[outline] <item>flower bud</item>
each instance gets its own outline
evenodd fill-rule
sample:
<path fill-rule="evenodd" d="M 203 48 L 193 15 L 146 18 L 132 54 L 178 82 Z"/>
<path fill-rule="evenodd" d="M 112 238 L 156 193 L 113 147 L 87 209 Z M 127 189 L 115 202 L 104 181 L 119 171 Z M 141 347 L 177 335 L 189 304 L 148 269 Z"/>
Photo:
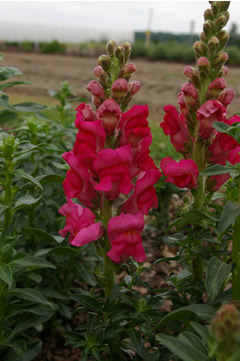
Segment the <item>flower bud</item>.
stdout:
<path fill-rule="evenodd" d="M 232 89 L 226 89 L 222 91 L 218 97 L 217 100 L 221 103 L 226 107 L 231 103 L 235 96 L 234 90 Z"/>
<path fill-rule="evenodd" d="M 226 88 L 226 81 L 221 77 L 220 77 L 213 80 L 208 87 L 207 96 L 208 99 L 216 99 L 222 91 L 223 90 Z"/>
<path fill-rule="evenodd" d="M 221 1 L 221 12 L 226 12 L 227 11 L 230 4 L 230 1 Z"/>
<path fill-rule="evenodd" d="M 105 92 L 104 91 L 100 84 L 96 81 L 90 81 L 86 88 L 87 88 L 88 91 L 92 93 L 91 94 L 95 96 L 103 99 L 106 98 Z"/>
<path fill-rule="evenodd" d="M 203 26 L 203 30 L 206 37 L 207 38 L 212 34 L 214 27 L 214 23 L 210 20 L 206 20 Z"/>
<path fill-rule="evenodd" d="M 220 15 L 219 15 L 215 21 L 215 27 L 216 31 L 219 31 L 227 24 L 228 20 L 228 16 L 224 14 L 224 15 L 222 14 Z"/>
<path fill-rule="evenodd" d="M 112 57 L 114 53 L 114 49 L 117 44 L 114 40 L 112 40 L 108 42 L 106 48 L 107 52 L 110 57 Z"/>
<path fill-rule="evenodd" d="M 228 67 L 227 66 L 223 66 L 219 74 L 219 76 L 227 76 L 228 72 Z"/>
<path fill-rule="evenodd" d="M 210 69 L 210 63 L 208 59 L 209 58 L 204 57 L 200 57 L 197 61 L 197 65 L 200 73 L 200 77 L 206 79 L 209 73 Z"/>
<path fill-rule="evenodd" d="M 212 36 L 208 42 L 208 55 L 209 57 L 213 57 L 216 53 L 218 49 L 220 44 L 218 38 L 214 36 L 213 37 Z"/>
<path fill-rule="evenodd" d="M 120 45 L 124 48 L 125 52 L 125 61 L 128 61 L 129 58 L 131 53 L 132 48 L 130 43 L 129 42 L 125 42 Z"/>
<path fill-rule="evenodd" d="M 126 78 L 131 76 L 130 75 L 136 71 L 136 67 L 135 64 L 131 63 L 130 63 L 126 65 L 121 69 L 121 70 L 119 74 L 119 78 L 120 77 Z"/>
<path fill-rule="evenodd" d="M 133 95 L 134 95 L 140 90 L 141 86 L 139 82 L 137 81 L 132 81 L 131 83 L 130 81 L 128 85 L 130 93 Z"/>
<path fill-rule="evenodd" d="M 228 53 L 224 52 L 222 52 L 218 54 L 214 59 L 212 65 L 214 68 L 218 68 L 219 66 L 219 68 L 225 64 L 228 59 Z"/>
<path fill-rule="evenodd" d="M 112 90 L 112 94 L 113 98 L 119 102 L 123 99 L 128 91 L 128 83 L 125 79 L 121 78 L 118 78 L 113 84 L 111 90 Z"/>
<path fill-rule="evenodd" d="M 105 76 L 107 75 L 106 73 L 101 66 L 96 66 L 93 71 L 93 76 L 94 74 L 97 78 L 101 78 L 101 76 Z"/>
<path fill-rule="evenodd" d="M 207 43 L 207 39 L 203 31 L 202 33 L 201 31 L 200 36 L 200 40 L 205 43 Z"/>
<path fill-rule="evenodd" d="M 204 19 L 207 20 L 213 20 L 213 15 L 211 9 L 206 9 L 204 13 Z"/>
<path fill-rule="evenodd" d="M 189 66 L 186 66 L 184 70 L 184 75 L 188 76 L 190 81 L 196 86 L 194 87 L 198 87 L 200 84 L 199 73 L 197 69 Z"/>
<path fill-rule="evenodd" d="M 227 44 L 229 40 L 229 35 L 227 31 L 225 30 L 221 30 L 219 34 L 218 33 L 218 37 L 220 44 L 221 49 L 223 49 Z"/>
<path fill-rule="evenodd" d="M 119 64 L 122 65 L 125 63 L 125 50 L 122 46 L 118 45 L 119 46 L 115 47 L 114 51 L 115 55 L 118 60 Z"/>
<path fill-rule="evenodd" d="M 213 15 L 215 18 L 220 11 L 221 13 L 221 2 L 219 1 L 214 1 L 213 3 L 212 1 L 211 10 Z"/>
<path fill-rule="evenodd" d="M 197 41 L 193 44 L 193 48 L 195 52 L 197 58 L 202 57 L 200 56 L 205 56 L 207 51 L 207 48 L 205 44 L 201 41 Z"/>
<path fill-rule="evenodd" d="M 106 71 L 108 71 L 111 67 L 111 60 L 109 56 L 107 55 L 101 55 L 98 59 L 98 64 Z"/>

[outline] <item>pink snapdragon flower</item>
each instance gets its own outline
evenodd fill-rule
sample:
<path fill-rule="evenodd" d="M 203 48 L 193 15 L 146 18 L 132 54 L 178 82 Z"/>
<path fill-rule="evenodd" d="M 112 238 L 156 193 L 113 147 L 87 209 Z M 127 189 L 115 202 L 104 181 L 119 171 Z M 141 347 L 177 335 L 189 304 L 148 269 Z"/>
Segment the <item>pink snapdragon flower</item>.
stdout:
<path fill-rule="evenodd" d="M 191 159 L 183 159 L 177 162 L 170 157 L 166 157 L 161 161 L 160 165 L 164 175 L 167 176 L 165 182 L 170 182 L 174 184 L 180 188 L 186 188 L 193 189 L 197 187 L 197 180 L 199 175 L 199 171 L 197 166 L 195 162 Z"/>
<path fill-rule="evenodd" d="M 82 202 L 86 206 L 93 207 L 92 199 L 96 197 L 96 192 L 93 186 L 95 185 L 90 177 L 87 167 L 82 163 L 80 159 L 71 152 L 67 152 L 62 155 L 64 159 L 69 165 L 71 169 L 67 171 L 66 178 L 63 182 L 63 187 L 65 191 L 66 198 L 78 198 L 80 202 Z"/>
<path fill-rule="evenodd" d="M 217 99 L 221 104 L 226 107 L 231 103 L 235 96 L 235 93 L 233 89 L 224 89 L 219 95 Z"/>
<path fill-rule="evenodd" d="M 134 147 L 137 147 L 142 140 L 144 138 L 148 136 L 150 132 L 150 128 L 148 123 L 147 118 L 149 114 L 149 110 L 147 105 L 134 105 L 130 110 L 122 114 L 121 119 L 119 125 L 120 130 L 121 128 L 121 133 L 120 144 L 123 145 L 129 143 Z"/>
<path fill-rule="evenodd" d="M 65 227 L 59 231 L 60 236 L 66 237 L 69 232 L 70 236 L 69 241 L 72 245 L 79 247 L 89 243 L 98 239 L 103 235 L 103 229 L 100 222 L 95 222 L 95 215 L 87 208 L 83 208 L 80 204 L 76 204 L 71 200 L 67 198 L 67 203 L 62 206 L 58 212 L 66 217 L 66 223 Z"/>
<path fill-rule="evenodd" d="M 136 183 L 134 193 L 123 205 L 122 210 L 127 213 L 137 214 L 140 211 L 146 215 L 149 211 L 151 207 L 157 208 L 158 204 L 158 200 L 155 189 L 152 185 L 156 184 L 162 173 L 157 169 L 151 169 L 140 173 Z"/>
<path fill-rule="evenodd" d="M 105 196 L 110 200 L 114 200 L 118 196 L 120 192 L 124 194 L 128 194 L 134 187 L 131 181 L 130 171 L 132 164 L 132 158 L 131 147 L 129 144 L 113 150 L 114 149 L 104 149 L 98 153 L 96 158 L 93 162 L 93 168 L 99 178 L 99 184 L 95 185 L 95 190 L 105 192 Z"/>
<path fill-rule="evenodd" d="M 87 121 L 77 119 L 76 125 L 79 130 L 75 141 L 73 149 L 73 153 L 79 157 L 79 159 L 84 159 L 82 160 L 88 161 L 95 158 L 97 152 L 104 148 L 106 138 L 106 134 L 101 124 L 101 120 Z"/>
<path fill-rule="evenodd" d="M 239 145 L 237 141 L 232 137 L 230 135 L 218 132 L 211 145 L 209 146 L 208 151 L 209 155 L 208 158 L 208 162 L 220 164 L 224 165 L 226 161 L 228 158 L 229 152 L 234 149 Z M 227 119 L 223 122 L 229 125 L 232 125 L 233 123 L 240 122 L 240 116 L 236 115 L 235 115 L 230 118 L 231 119 Z"/>
<path fill-rule="evenodd" d="M 164 117 L 164 120 L 160 125 L 166 135 L 170 135 L 170 140 L 173 145 L 178 152 L 186 153 L 187 152 L 186 145 L 187 143 L 191 142 L 191 138 L 183 117 L 181 114 L 179 117 L 179 114 L 177 110 L 174 106 L 170 105 L 168 105 L 163 108 L 166 113 Z"/>
<path fill-rule="evenodd" d="M 83 103 L 81 103 L 76 109 L 77 112 L 76 117 L 75 124 L 76 128 L 79 128 L 78 123 L 82 121 L 93 121 L 97 119 L 96 116 L 96 115 L 93 111 L 90 105 Z"/>
<path fill-rule="evenodd" d="M 117 125 L 119 121 L 121 114 L 121 110 L 117 102 L 113 99 L 106 99 L 101 105 L 98 109 L 97 112 L 97 116 L 99 120 L 100 118 L 103 127 L 106 131 L 108 134 L 112 134 L 114 132 Z"/>
<path fill-rule="evenodd" d="M 142 213 L 132 214 L 127 214 L 121 213 L 120 215 L 115 217 L 111 218 L 108 224 L 108 235 L 111 246 L 110 250 L 107 254 L 110 259 L 115 262 L 118 263 L 123 260 L 130 256 L 134 257 L 137 262 L 143 262 L 146 258 L 145 252 L 142 243 L 141 233 L 144 227 L 144 218 Z"/>
<path fill-rule="evenodd" d="M 219 101 L 215 100 L 209 100 L 202 105 L 200 107 L 197 111 L 197 117 L 200 123 L 200 128 L 199 135 L 204 139 L 206 139 L 210 137 L 214 129 L 212 126 L 213 122 L 219 121 L 223 122 L 226 118 L 226 113 L 227 113 L 226 109 Z"/>

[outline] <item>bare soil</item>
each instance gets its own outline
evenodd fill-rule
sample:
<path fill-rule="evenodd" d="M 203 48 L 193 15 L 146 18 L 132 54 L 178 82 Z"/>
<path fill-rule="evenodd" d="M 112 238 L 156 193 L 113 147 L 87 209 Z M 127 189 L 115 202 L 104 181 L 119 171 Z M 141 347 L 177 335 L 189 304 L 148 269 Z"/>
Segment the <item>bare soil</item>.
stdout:
<path fill-rule="evenodd" d="M 89 99 L 91 99 L 86 87 L 89 81 L 94 79 L 92 72 L 97 63 L 97 58 L 63 55 L 53 55 L 25 53 L 4 52 L 4 58 L 3 65 L 18 67 L 23 73 L 23 79 L 31 81 L 33 85 L 28 85 L 16 86 L 8 90 L 9 93 L 25 96 L 44 97 L 48 96 L 47 89 L 55 89 L 59 87 L 61 82 L 68 81 L 79 96 Z M 139 93 L 135 97 L 134 102 L 138 104 L 148 104 L 150 109 L 150 115 L 152 120 L 159 123 L 162 119 L 164 105 L 171 104 L 177 106 L 177 96 L 183 83 L 188 80 L 183 74 L 183 70 L 186 64 L 182 64 L 157 61 L 153 62 L 143 59 L 134 59 L 133 61 L 137 67 L 137 71 L 133 77 L 133 79 L 140 81 L 142 87 Z M 234 89 L 236 93 L 236 97 L 231 106 L 230 110 L 230 114 L 240 110 L 240 97 L 238 91 L 240 87 L 240 67 L 230 67 L 228 75 L 226 79 L 228 86 Z"/>

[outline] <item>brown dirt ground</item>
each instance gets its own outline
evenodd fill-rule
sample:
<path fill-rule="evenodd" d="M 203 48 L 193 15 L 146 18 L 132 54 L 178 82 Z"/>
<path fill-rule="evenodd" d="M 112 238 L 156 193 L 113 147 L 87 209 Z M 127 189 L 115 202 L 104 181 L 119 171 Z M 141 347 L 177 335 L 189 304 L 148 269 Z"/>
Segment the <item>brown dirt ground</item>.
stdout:
<path fill-rule="evenodd" d="M 23 96 L 45 97 L 48 96 L 47 89 L 57 89 L 62 81 L 68 81 L 74 90 L 81 96 L 87 99 L 90 99 L 86 86 L 90 80 L 94 79 L 92 72 L 97 63 L 97 59 L 95 58 L 64 55 L 51 55 L 27 53 L 4 52 L 4 58 L 3 65 L 18 67 L 23 73 L 23 79 L 31 81 L 32 85 L 15 86 L 7 91 L 10 93 Z M 157 122 L 162 121 L 163 111 L 163 107 L 168 104 L 172 104 L 177 106 L 177 96 L 181 87 L 182 83 L 188 80 L 183 74 L 183 70 L 186 64 L 170 63 L 157 61 L 153 62 L 143 59 L 134 59 L 133 61 L 137 67 L 137 71 L 132 78 L 140 81 L 142 87 L 139 93 L 135 97 L 134 102 L 138 104 L 149 104 L 151 119 Z M 240 67 L 230 67 L 228 75 L 226 79 L 228 86 L 234 89 L 236 93 L 236 97 L 231 106 L 230 110 L 230 114 L 240 110 L 240 97 L 238 91 L 240 87 Z"/>

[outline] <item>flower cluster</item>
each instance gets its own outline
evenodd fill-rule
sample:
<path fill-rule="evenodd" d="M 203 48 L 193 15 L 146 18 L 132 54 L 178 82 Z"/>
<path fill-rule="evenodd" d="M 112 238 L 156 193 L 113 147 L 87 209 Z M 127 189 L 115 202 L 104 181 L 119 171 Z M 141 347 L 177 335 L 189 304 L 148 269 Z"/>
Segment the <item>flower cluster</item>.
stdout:
<path fill-rule="evenodd" d="M 130 54 L 131 48 L 129 43 L 123 43 L 121 46 L 112 41 L 107 44 L 108 55 L 100 56 L 98 65 L 93 72 L 99 81 L 91 81 L 86 88 L 92 95 L 92 101 L 95 109 L 84 103 L 78 105 L 75 125 L 78 130 L 72 151 L 63 154 L 64 159 L 70 167 L 63 182 L 67 203 L 60 208 L 59 212 L 66 217 L 66 225 L 59 233 L 64 236 L 70 233 L 70 244 L 80 246 L 99 239 L 103 236 L 104 240 L 108 239 L 108 243 L 99 242 L 111 260 L 118 262 L 129 256 L 133 256 L 137 261 L 142 262 L 146 256 L 142 245 L 141 232 L 144 226 L 144 214 L 147 214 L 152 206 L 157 206 L 157 199 L 155 190 L 153 186 L 158 180 L 161 174 L 149 154 L 149 148 L 152 138 L 147 119 L 148 115 L 148 105 L 133 106 L 129 111 L 123 112 L 133 96 L 140 88 L 140 84 L 136 81 L 129 82 L 132 73 L 136 70 L 135 65 L 127 63 Z M 120 204 L 122 198 L 126 198 L 127 194 L 131 197 Z M 79 203 L 73 203 L 72 198 L 79 201 Z"/>
<path fill-rule="evenodd" d="M 172 105 L 167 105 L 164 109 L 165 112 L 164 121 L 160 124 L 165 134 L 170 136 L 170 140 L 177 151 L 181 153 L 185 159 L 178 163 L 168 157 L 161 161 L 161 167 L 167 182 L 171 182 L 181 188 L 187 188 L 192 189 L 197 188 L 199 174 L 207 165 L 218 164 L 224 165 L 227 161 L 233 164 L 240 162 L 240 158 L 239 154 L 240 148 L 238 144 L 231 136 L 217 132 L 213 127 L 213 123 L 217 121 L 225 123 L 230 125 L 240 121 L 240 117 L 236 115 L 230 118 L 228 116 L 228 106 L 234 98 L 234 90 L 226 88 L 226 83 L 222 75 L 227 75 L 227 69 L 224 65 L 229 56 L 223 50 L 228 41 L 229 37 L 228 33 L 222 29 L 227 23 L 229 17 L 228 10 L 229 2 L 211 2 L 211 9 L 207 9 L 204 15 L 205 21 L 200 39 L 193 45 L 197 62 L 197 67 L 195 68 L 188 66 L 184 69 L 184 73 L 188 78 L 188 82 L 183 85 L 178 96 L 178 101 L 180 112 Z M 207 179 L 207 186 L 209 191 L 215 191 L 230 178 L 228 174 L 212 176 Z"/>

